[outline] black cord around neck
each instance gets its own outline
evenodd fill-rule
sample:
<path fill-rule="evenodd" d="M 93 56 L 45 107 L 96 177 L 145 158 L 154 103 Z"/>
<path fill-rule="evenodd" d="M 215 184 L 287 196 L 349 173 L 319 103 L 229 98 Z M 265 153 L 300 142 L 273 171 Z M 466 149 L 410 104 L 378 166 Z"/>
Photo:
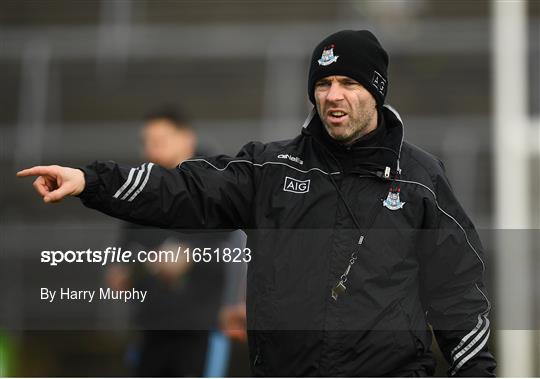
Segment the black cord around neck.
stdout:
<path fill-rule="evenodd" d="M 346 200 L 342 192 L 333 177 L 334 176 L 330 174 L 328 175 L 340 198 L 346 208 L 358 230 L 361 231 L 361 227 L 349 204 Z M 316 141 L 316 143 L 320 145 L 328 154 L 333 159 L 337 162 L 338 166 L 343 171 L 339 162 L 335 156 L 331 152 L 323 143 L 312 137 L 312 140 Z M 331 166 L 326 155 L 327 154 L 323 154 L 323 158 L 327 167 L 327 171 L 331 172 Z"/>

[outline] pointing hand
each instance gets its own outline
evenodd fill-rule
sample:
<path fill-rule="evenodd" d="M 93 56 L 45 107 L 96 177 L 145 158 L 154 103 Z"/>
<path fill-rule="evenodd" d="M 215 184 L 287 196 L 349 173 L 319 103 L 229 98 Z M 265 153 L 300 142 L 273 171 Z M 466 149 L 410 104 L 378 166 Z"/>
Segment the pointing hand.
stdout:
<path fill-rule="evenodd" d="M 44 202 L 58 202 L 67 196 L 75 196 L 81 193 L 85 187 L 85 181 L 84 174 L 81 170 L 55 165 L 49 166 L 37 166 L 17 172 L 17 177 L 38 176 L 33 185 L 38 194 L 43 197 Z"/>

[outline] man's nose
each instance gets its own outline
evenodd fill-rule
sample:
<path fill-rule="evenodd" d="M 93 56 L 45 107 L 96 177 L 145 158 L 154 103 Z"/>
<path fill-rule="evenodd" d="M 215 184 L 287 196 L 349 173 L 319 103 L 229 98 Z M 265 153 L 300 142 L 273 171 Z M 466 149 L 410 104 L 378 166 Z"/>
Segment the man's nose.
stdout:
<path fill-rule="evenodd" d="M 343 89 L 341 85 L 337 82 L 332 82 L 328 92 L 327 95 L 327 100 L 330 101 L 338 101 L 343 100 Z"/>

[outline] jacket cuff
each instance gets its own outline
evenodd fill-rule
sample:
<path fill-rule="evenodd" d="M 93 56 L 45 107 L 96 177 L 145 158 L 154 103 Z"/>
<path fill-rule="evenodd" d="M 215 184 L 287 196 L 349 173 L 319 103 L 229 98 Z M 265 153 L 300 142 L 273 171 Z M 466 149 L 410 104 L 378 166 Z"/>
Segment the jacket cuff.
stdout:
<path fill-rule="evenodd" d="M 82 171 L 84 175 L 85 181 L 85 188 L 80 194 L 76 195 L 83 201 L 87 200 L 93 196 L 98 192 L 99 183 L 99 179 L 97 175 L 94 170 L 88 167 L 78 167 L 78 169 Z"/>
<path fill-rule="evenodd" d="M 496 362 L 493 356 L 487 351 L 481 351 L 472 359 L 463 366 L 453 377 L 496 377 Z"/>

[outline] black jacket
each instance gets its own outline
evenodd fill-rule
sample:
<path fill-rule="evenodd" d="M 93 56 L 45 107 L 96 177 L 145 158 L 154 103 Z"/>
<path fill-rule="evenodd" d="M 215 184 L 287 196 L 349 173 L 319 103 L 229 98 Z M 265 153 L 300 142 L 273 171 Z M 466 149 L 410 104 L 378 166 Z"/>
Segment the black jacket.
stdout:
<path fill-rule="evenodd" d="M 487 349 L 490 304 L 483 284 L 484 264 L 481 245 L 473 226 L 454 196 L 439 160 L 403 140 L 403 126 L 399 115 L 388 105 L 379 112 L 379 127 L 348 148 L 331 139 L 325 131 L 316 112 L 312 112 L 299 136 L 292 140 L 269 143 L 248 143 L 235 158 L 223 156 L 190 159 L 171 171 L 148 163 L 137 169 L 119 166 L 113 162 L 96 162 L 84 169 L 88 185 L 80 196 L 86 206 L 129 221 L 169 228 L 246 229 L 253 258 L 249 265 L 247 297 L 249 340 L 253 374 L 272 376 L 392 376 L 433 374 L 434 363 L 430 352 L 432 327 L 440 347 L 451 366 L 449 375 L 492 376 L 496 363 Z"/>

